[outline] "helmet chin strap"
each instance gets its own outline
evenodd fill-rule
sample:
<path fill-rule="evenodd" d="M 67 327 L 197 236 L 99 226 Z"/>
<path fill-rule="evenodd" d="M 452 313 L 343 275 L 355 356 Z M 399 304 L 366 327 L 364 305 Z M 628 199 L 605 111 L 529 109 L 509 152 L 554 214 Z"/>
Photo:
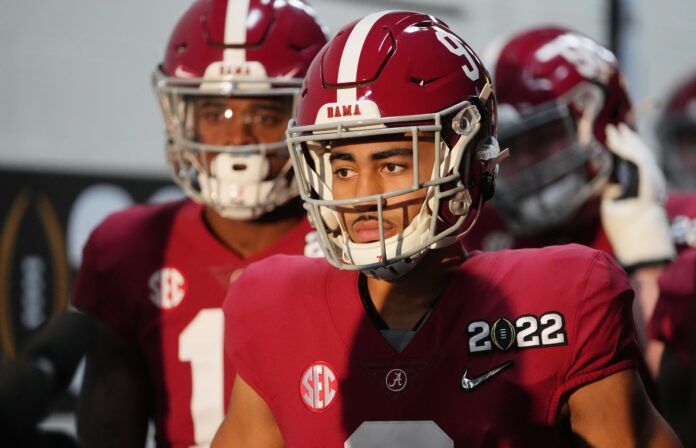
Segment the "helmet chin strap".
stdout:
<path fill-rule="evenodd" d="M 288 161 L 279 175 L 269 180 L 263 180 L 269 175 L 270 165 L 266 156 L 261 154 L 241 155 L 222 153 L 216 156 L 211 163 L 209 173 L 203 170 L 199 170 L 197 177 L 200 188 L 201 201 L 214 208 L 222 217 L 238 220 L 245 220 L 256 219 L 286 201 L 294 195 L 289 193 L 281 197 L 278 193 L 278 187 L 280 183 L 287 183 L 286 176 L 291 168 L 291 162 Z"/>
<path fill-rule="evenodd" d="M 402 254 L 405 249 L 416 247 L 423 243 L 429 235 L 430 221 L 431 214 L 428 209 L 427 201 L 424 201 L 420 211 L 407 227 L 397 234 L 384 240 L 385 251 L 387 260 L 392 259 Z M 368 243 L 356 243 L 351 240 L 348 232 L 343 229 L 341 237 L 344 261 L 356 265 L 369 265 L 381 261 L 382 255 L 382 246 L 380 241 Z M 407 258 L 366 272 L 368 275 L 383 279 L 391 279 L 399 277 L 410 271 L 428 250 L 424 249 Z"/>

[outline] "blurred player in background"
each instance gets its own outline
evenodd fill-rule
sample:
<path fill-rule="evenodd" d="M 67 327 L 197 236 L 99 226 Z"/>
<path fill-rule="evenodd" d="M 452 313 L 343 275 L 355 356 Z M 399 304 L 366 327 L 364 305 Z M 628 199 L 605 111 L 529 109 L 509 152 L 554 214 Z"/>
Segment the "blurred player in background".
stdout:
<path fill-rule="evenodd" d="M 658 123 L 657 132 L 661 146 L 661 155 L 663 168 L 670 186 L 677 190 L 696 190 L 696 75 L 692 75 L 678 86 L 671 95 L 667 102 L 662 116 Z"/>
<path fill-rule="evenodd" d="M 660 280 L 660 295 L 649 328 L 652 337 L 664 343 L 665 348 L 658 379 L 659 392 L 665 415 L 688 447 L 696 445 L 696 434 L 693 423 L 696 419 L 696 373 L 693 360 L 696 347 L 696 330 L 694 324 L 696 320 L 696 193 L 693 189 L 696 185 L 696 76 L 692 75 L 672 93 L 657 128 L 657 134 L 660 139 L 663 165 L 668 180 L 673 190 L 668 197 L 667 206 L 671 220 L 672 234 L 679 254 L 677 259 L 666 269 Z"/>
<path fill-rule="evenodd" d="M 497 165 L 507 155 L 496 142 L 496 102 L 489 74 L 472 49 L 442 22 L 429 15 L 412 12 L 388 11 L 370 15 L 341 29 L 313 62 L 305 79 L 296 121 L 288 127 L 288 141 L 301 191 L 327 260 L 287 256 L 274 256 L 250 266 L 231 287 L 225 303 L 227 349 L 238 370 L 229 410 L 215 440 L 214 446 L 295 447 L 495 447 L 624 446 L 676 447 L 680 444 L 651 405 L 635 369 L 639 358 L 631 315 L 632 292 L 625 271 L 606 253 L 577 245 L 514 251 L 466 253 L 459 241 L 475 222 L 484 201 L 492 196 Z"/>
<path fill-rule="evenodd" d="M 327 40 L 313 10 L 302 1 L 224 0 L 199 0 L 183 15 L 171 35 L 163 61 L 153 73 L 153 86 L 163 110 L 166 127 L 166 156 L 173 178 L 191 199 L 161 205 L 137 206 L 109 216 L 92 234 L 84 250 L 84 260 L 75 285 L 73 305 L 103 324 L 93 347 L 88 353 L 84 382 L 78 406 L 78 433 L 83 446 L 143 446 L 149 417 L 154 417 L 157 446 L 206 446 L 223 417 L 235 370 L 224 358 L 222 302 L 228 286 L 249 263 L 276 253 L 309 254 L 312 250 L 311 230 L 298 197 L 284 138 L 286 124 L 293 114 L 302 79 L 313 57 Z"/>
<path fill-rule="evenodd" d="M 490 65 L 499 104 L 500 141 L 502 145 L 509 147 L 513 155 L 502 168 L 493 205 L 484 209 L 480 223 L 465 240 L 466 248 L 492 250 L 508 248 L 535 247 L 574 242 L 609 252 L 631 273 L 638 300 L 636 314 L 640 339 L 645 339 L 645 324 L 653 313 L 658 293 L 657 281 L 664 267 L 675 255 L 664 205 L 665 183 L 654 156 L 634 130 L 630 103 L 615 56 L 600 44 L 577 32 L 557 27 L 538 27 L 504 39 L 489 49 Z M 654 374 L 659 362 L 659 348 L 649 343 L 646 349 L 649 363 Z"/>

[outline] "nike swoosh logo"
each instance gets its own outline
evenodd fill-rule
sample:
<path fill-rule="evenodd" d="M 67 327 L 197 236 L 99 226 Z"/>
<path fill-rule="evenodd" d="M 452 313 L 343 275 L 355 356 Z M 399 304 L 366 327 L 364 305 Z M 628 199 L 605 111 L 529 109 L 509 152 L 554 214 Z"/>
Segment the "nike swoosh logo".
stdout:
<path fill-rule="evenodd" d="M 461 384 L 464 390 L 472 390 L 480 385 L 492 377 L 511 365 L 512 365 L 512 361 L 508 361 L 494 368 L 475 378 L 471 379 L 467 378 L 468 370 L 465 371 L 462 377 Z"/>

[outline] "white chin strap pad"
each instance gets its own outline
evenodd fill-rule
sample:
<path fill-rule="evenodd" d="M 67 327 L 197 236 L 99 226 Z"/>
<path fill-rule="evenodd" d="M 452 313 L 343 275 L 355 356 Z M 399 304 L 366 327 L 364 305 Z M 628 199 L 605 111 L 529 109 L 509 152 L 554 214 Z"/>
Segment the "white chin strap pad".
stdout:
<path fill-rule="evenodd" d="M 385 247 L 387 259 L 392 259 L 409 252 L 414 252 L 409 261 L 402 260 L 391 264 L 387 267 L 382 267 L 374 270 L 375 276 L 384 279 L 396 278 L 410 271 L 417 263 L 420 258 L 427 250 L 417 252 L 414 250 L 424 242 L 429 235 L 430 215 L 425 203 L 420 212 L 402 232 L 385 240 Z M 379 241 L 368 243 L 355 243 L 346 236 L 348 232 L 344 232 L 341 236 L 336 237 L 335 241 L 343 251 L 343 258 L 345 262 L 355 265 L 364 265 L 376 263 L 381 260 L 381 246 Z"/>
<path fill-rule="evenodd" d="M 212 161 L 210 167 L 210 175 L 200 171 L 198 178 L 202 196 L 225 217 L 240 219 L 250 219 L 259 214 L 262 210 L 254 210 L 261 205 L 267 203 L 274 184 L 273 180 L 264 181 L 269 172 L 270 168 L 267 158 L 262 155 L 244 155 L 218 154 Z"/>
<path fill-rule="evenodd" d="M 223 153 L 216 156 L 213 160 L 210 167 L 211 177 L 217 178 L 219 182 L 242 184 L 257 183 L 263 181 L 269 173 L 270 169 L 267 157 L 258 154 L 246 155 L 236 155 Z"/>

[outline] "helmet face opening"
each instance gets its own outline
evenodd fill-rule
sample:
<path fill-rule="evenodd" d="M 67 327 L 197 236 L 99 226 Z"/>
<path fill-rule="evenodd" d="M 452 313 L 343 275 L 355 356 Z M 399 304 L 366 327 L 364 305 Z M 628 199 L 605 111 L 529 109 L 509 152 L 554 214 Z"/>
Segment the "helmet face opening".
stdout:
<path fill-rule="evenodd" d="M 678 188 L 685 189 L 696 189 L 696 123 L 690 126 L 681 128 L 677 131 L 668 139 L 663 140 L 663 162 L 666 173 L 671 184 Z"/>
<path fill-rule="evenodd" d="M 556 103 L 533 114 L 507 122 L 501 117 L 499 121 L 500 131 L 498 137 L 502 145 L 515 149 L 515 156 L 507 161 L 500 171 L 500 182 L 525 175 L 537 165 L 554 155 L 570 148 L 577 140 L 577 131 L 575 121 L 565 108 Z M 501 111 L 505 109 L 504 104 L 500 107 Z"/>
<path fill-rule="evenodd" d="M 185 79 L 169 78 L 156 71 L 154 78 L 154 85 L 164 114 L 167 132 L 167 156 L 174 180 L 195 200 L 215 208 L 221 215 L 235 219 L 254 219 L 285 203 L 298 194 L 291 176 L 291 166 L 284 137 L 287 122 L 294 114 L 300 80 L 279 81 L 264 79 L 233 81 L 223 78 Z"/>
<path fill-rule="evenodd" d="M 287 122 L 295 115 L 297 102 L 303 78 L 311 61 L 326 41 L 325 29 L 318 21 L 311 7 L 302 2 L 288 2 L 280 0 L 196 0 L 181 18 L 171 35 L 163 61 L 153 74 L 152 84 L 163 112 L 165 122 L 167 158 L 174 181 L 193 199 L 214 209 L 224 217 L 246 220 L 255 219 L 296 197 L 297 193 L 284 137 Z"/>
<path fill-rule="evenodd" d="M 465 234 L 473 223 L 471 216 L 476 214 L 483 201 L 477 200 L 475 205 L 464 179 L 470 178 L 471 163 L 483 164 L 486 155 L 473 162 L 469 143 L 477 136 L 481 126 L 481 117 L 476 107 L 467 101 L 437 113 L 400 117 L 393 119 L 372 119 L 334 124 L 301 126 L 291 123 L 288 130 L 288 144 L 296 171 L 301 195 L 317 230 L 327 258 L 332 264 L 343 269 L 361 270 L 370 275 L 386 278 L 398 277 L 409 270 L 427 250 L 448 245 Z M 468 124 L 467 129 L 461 129 L 455 144 L 451 148 L 443 137 L 443 121 L 453 122 L 453 117 Z M 477 149 L 499 155 L 499 149 L 495 140 L 488 140 Z"/>
<path fill-rule="evenodd" d="M 657 124 L 657 134 L 660 139 L 662 164 L 667 178 L 671 185 L 680 189 L 696 189 L 696 76 L 692 74 L 678 85 L 669 97 L 663 114 Z"/>
<path fill-rule="evenodd" d="M 532 236 L 557 227 L 569 221 L 589 199 L 599 194 L 609 178 L 613 166 L 610 154 L 590 133 L 582 139 L 578 127 L 579 118 L 568 102 L 556 101 L 544 105 L 521 117 L 513 111 L 505 118 L 507 105 L 501 105 L 500 136 L 502 145 L 512 148 L 514 155 L 501 169 L 494 200 L 496 208 L 511 232 L 519 236 Z"/>

